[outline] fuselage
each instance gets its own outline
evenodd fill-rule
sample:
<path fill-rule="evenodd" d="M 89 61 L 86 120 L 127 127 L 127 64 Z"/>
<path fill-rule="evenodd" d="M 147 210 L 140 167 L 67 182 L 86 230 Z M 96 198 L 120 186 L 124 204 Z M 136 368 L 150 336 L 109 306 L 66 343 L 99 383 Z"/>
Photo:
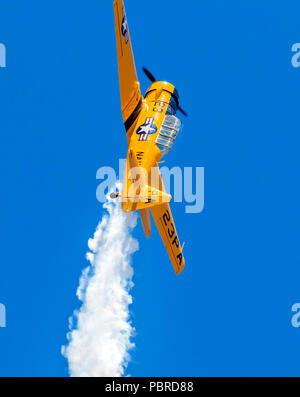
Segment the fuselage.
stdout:
<path fill-rule="evenodd" d="M 173 85 L 167 82 L 155 82 L 148 89 L 140 107 L 140 113 L 134 122 L 127 131 L 128 150 L 132 149 L 135 151 L 138 164 L 138 166 L 142 167 L 148 172 L 160 161 L 164 153 L 163 147 L 157 144 L 159 136 L 164 128 L 162 128 L 163 123 L 169 123 L 165 120 L 167 116 L 175 116 L 178 104 L 178 95 L 177 91 Z"/>
<path fill-rule="evenodd" d="M 164 191 L 163 182 L 160 175 L 158 164 L 163 156 L 170 151 L 181 128 L 182 122 L 175 116 L 178 106 L 178 92 L 172 84 L 165 82 L 155 82 L 149 88 L 146 93 L 145 98 L 141 98 L 133 114 L 137 120 L 130 119 L 131 124 L 127 130 L 127 136 L 128 146 L 126 168 L 122 194 L 123 198 L 122 207 L 124 211 L 129 212 L 146 207 L 145 203 L 155 205 L 170 201 L 171 196 Z"/>

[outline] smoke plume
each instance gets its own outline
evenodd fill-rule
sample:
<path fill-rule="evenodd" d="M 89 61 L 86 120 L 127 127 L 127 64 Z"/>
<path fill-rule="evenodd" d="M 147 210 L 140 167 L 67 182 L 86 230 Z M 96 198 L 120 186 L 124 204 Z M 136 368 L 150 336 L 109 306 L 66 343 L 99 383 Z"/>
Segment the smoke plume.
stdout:
<path fill-rule="evenodd" d="M 67 335 L 68 345 L 62 347 L 62 353 L 68 361 L 70 375 L 80 377 L 89 376 L 94 377 L 123 376 L 130 358 L 129 351 L 134 345 L 131 339 L 134 333 L 130 319 L 129 306 L 132 302 L 130 291 L 133 286 L 133 269 L 131 265 L 131 258 L 133 253 L 138 250 L 138 241 L 131 236 L 131 232 L 136 224 L 136 214 L 126 214 L 120 209 L 120 204 L 109 200 L 103 207 L 107 212 L 98 225 L 93 237 L 88 242 L 89 251 L 86 256 L 90 264 L 82 273 L 77 291 L 77 296 L 82 303 L 80 310 L 75 312 L 70 319 L 70 331 Z"/>

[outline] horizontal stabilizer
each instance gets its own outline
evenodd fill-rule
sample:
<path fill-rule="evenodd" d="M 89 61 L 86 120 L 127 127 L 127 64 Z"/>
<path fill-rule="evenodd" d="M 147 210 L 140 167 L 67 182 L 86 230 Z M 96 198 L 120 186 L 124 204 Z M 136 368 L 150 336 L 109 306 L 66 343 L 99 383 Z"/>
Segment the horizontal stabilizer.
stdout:
<path fill-rule="evenodd" d="M 169 203 L 172 197 L 168 194 L 164 192 L 150 186 L 146 185 L 140 189 L 138 185 L 132 184 L 127 195 L 123 192 L 122 197 L 122 208 L 125 212 L 129 212 L 143 209 L 152 207 L 157 205 L 161 205 L 164 203 Z M 135 192 L 140 190 L 139 195 Z"/>

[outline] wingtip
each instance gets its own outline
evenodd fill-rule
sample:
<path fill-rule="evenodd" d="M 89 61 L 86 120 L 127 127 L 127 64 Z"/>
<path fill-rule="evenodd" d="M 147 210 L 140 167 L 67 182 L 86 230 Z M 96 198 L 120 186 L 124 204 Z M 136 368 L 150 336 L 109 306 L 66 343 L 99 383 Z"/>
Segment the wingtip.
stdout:
<path fill-rule="evenodd" d="M 176 273 L 177 276 L 180 275 L 185 267 L 185 262 L 183 262 L 183 266 L 182 264 Z"/>

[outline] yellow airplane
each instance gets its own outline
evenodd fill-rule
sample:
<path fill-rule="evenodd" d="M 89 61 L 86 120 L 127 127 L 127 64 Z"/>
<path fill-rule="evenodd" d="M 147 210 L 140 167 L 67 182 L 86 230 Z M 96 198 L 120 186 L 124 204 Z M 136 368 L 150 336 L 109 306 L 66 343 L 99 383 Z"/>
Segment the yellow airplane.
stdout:
<path fill-rule="evenodd" d="M 120 89 L 122 114 L 126 130 L 128 146 L 126 168 L 122 193 L 112 193 L 111 198 L 121 197 L 123 211 L 128 212 L 139 210 L 145 235 L 149 238 L 151 231 L 149 208 L 154 219 L 173 266 L 177 275 L 183 270 L 185 263 L 182 250 L 169 204 L 171 196 L 165 192 L 158 165 L 162 157 L 170 151 L 182 126 L 182 122 L 175 116 L 178 109 L 186 116 L 185 112 L 179 107 L 179 97 L 178 92 L 174 86 L 168 82 L 157 81 L 147 69 L 142 68 L 152 83 L 143 98 L 137 76 L 125 9 L 123 0 L 114 0 L 114 7 Z"/>

